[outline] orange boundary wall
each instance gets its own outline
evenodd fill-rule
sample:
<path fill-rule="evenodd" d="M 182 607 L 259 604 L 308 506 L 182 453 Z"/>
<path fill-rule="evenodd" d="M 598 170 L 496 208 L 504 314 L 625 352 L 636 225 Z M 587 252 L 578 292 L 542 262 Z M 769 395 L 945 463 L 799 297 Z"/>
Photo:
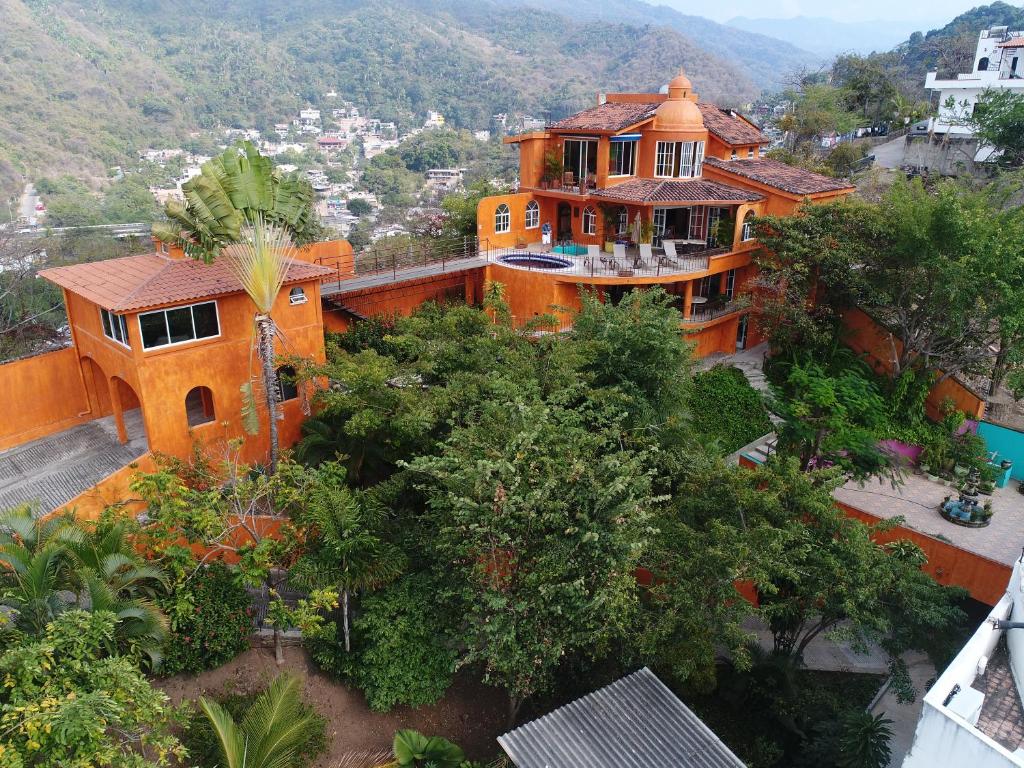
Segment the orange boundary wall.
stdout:
<path fill-rule="evenodd" d="M 865 356 L 868 363 L 877 373 L 889 373 L 892 369 L 893 345 L 898 353 L 903 344 L 889 333 L 867 313 L 857 307 L 842 312 L 843 323 L 847 331 L 845 343 L 856 352 Z M 947 399 L 953 402 L 955 408 L 966 414 L 968 418 L 979 420 L 985 415 L 985 399 L 953 377 L 946 377 L 933 386 L 926 401 L 926 413 L 932 419 L 939 420 L 943 417 L 942 406 Z"/>
<path fill-rule="evenodd" d="M 1010 566 L 967 551 L 934 537 L 898 525 L 890 531 L 876 535 L 876 540 L 883 543 L 899 540 L 908 540 L 918 545 L 929 558 L 923 569 L 940 584 L 960 586 L 966 589 L 975 600 L 994 606 L 1004 595 L 1012 570 Z M 884 521 L 880 518 L 843 503 L 836 501 L 837 506 L 849 516 L 871 525 Z"/>
<path fill-rule="evenodd" d="M 92 412 L 89 394 L 79 365 L 77 351 L 73 346 L 55 351 L 41 354 L 0 365 L 0 392 L 5 393 L 6 401 L 3 417 L 0 421 L 0 451 L 86 422 L 104 414 Z"/>
<path fill-rule="evenodd" d="M 157 466 L 151 454 L 146 453 L 134 461 L 109 475 L 59 508 L 54 513 L 64 511 L 73 512 L 78 519 L 96 520 L 105 508 L 123 502 L 123 510 L 134 516 L 143 510 L 144 506 L 140 500 L 134 498 L 129 487 L 136 474 L 156 472 Z"/>

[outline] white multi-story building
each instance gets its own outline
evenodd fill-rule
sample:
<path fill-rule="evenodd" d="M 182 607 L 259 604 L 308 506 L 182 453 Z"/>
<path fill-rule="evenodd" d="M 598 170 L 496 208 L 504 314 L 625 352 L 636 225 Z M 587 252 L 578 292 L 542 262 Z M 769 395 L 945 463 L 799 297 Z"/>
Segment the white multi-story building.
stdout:
<path fill-rule="evenodd" d="M 970 137 L 971 130 L 964 122 L 964 118 L 970 115 L 982 92 L 989 88 L 998 89 L 1009 88 L 1024 93 L 1024 31 L 1011 31 L 1007 26 L 999 26 L 980 32 L 972 72 L 959 74 L 953 79 L 938 79 L 937 72 L 929 72 L 926 77 L 926 89 L 939 92 L 939 103 L 938 116 L 933 118 L 929 127 L 933 133 Z"/>
<path fill-rule="evenodd" d="M 445 122 L 444 116 L 439 112 L 431 110 L 427 112 L 427 118 L 422 126 L 426 129 L 435 128 L 440 128 L 444 126 Z"/>
<path fill-rule="evenodd" d="M 310 125 L 319 123 L 321 119 L 321 110 L 308 108 L 300 110 L 299 115 L 299 120 L 301 125 Z"/>
<path fill-rule="evenodd" d="M 1024 768 L 1024 707 L 1021 702 L 1024 689 L 1024 574 L 1022 558 L 1015 563 L 1006 593 L 993 609 L 986 620 L 924 696 L 922 711 L 911 748 L 903 763 L 903 768 L 935 768 L 939 766 L 964 766 L 968 768 Z M 1000 622 L 1020 623 L 1020 628 L 1005 628 Z"/>

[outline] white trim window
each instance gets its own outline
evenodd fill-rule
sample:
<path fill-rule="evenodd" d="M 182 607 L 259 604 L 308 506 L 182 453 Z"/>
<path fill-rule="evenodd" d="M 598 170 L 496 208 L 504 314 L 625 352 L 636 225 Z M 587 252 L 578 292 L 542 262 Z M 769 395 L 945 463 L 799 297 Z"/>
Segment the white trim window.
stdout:
<path fill-rule="evenodd" d="M 596 212 L 592 206 L 586 206 L 583 211 L 582 224 L 584 234 L 589 235 L 596 235 Z"/>
<path fill-rule="evenodd" d="M 735 293 L 736 269 L 730 269 L 727 273 L 725 294 L 728 300 L 733 300 Z"/>
<path fill-rule="evenodd" d="M 100 307 L 101 322 L 104 335 L 108 338 L 126 347 L 130 347 L 130 343 L 127 328 L 126 316 L 113 313 Z"/>
<path fill-rule="evenodd" d="M 744 215 L 744 220 L 742 225 L 741 236 L 741 241 L 748 241 L 754 239 L 753 222 L 755 215 L 754 211 L 749 211 Z"/>
<path fill-rule="evenodd" d="M 666 142 L 658 141 L 656 147 L 655 177 L 664 178 L 696 178 L 701 176 L 705 150 L 705 143 L 701 141 L 675 142 Z"/>
<path fill-rule="evenodd" d="M 510 210 L 508 204 L 502 203 L 496 208 L 495 215 L 495 234 L 509 233 L 511 228 L 510 221 Z"/>
<path fill-rule="evenodd" d="M 630 141 L 611 141 L 609 151 L 609 176 L 635 176 L 636 170 L 637 140 Z"/>
<path fill-rule="evenodd" d="M 139 327 L 143 348 L 147 350 L 186 343 L 201 339 L 216 337 L 220 335 L 218 309 L 215 301 L 211 301 L 138 314 Z"/>
<path fill-rule="evenodd" d="M 289 290 L 289 305 L 301 305 L 307 303 L 308 299 L 303 288 L 296 286 Z"/>
<path fill-rule="evenodd" d="M 621 235 L 626 234 L 629 228 L 629 216 L 627 208 L 624 205 L 619 208 L 617 219 L 617 234 Z"/>
<path fill-rule="evenodd" d="M 540 214 L 539 205 L 536 201 L 531 200 L 526 204 L 525 215 L 525 229 L 531 229 L 539 227 Z"/>
<path fill-rule="evenodd" d="M 747 158 L 752 160 L 755 156 L 755 148 L 753 147 L 749 147 L 751 148 L 748 148 Z"/>

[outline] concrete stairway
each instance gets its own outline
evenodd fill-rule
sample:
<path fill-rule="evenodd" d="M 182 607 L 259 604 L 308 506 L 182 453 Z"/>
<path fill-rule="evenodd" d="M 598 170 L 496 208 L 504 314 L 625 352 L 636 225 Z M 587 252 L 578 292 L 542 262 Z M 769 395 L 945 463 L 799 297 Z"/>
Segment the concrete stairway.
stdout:
<path fill-rule="evenodd" d="M 124 445 L 118 442 L 116 428 L 112 417 L 106 417 L 0 452 L 0 511 L 25 503 L 35 504 L 39 512 L 46 513 L 55 510 L 112 473 L 143 455 L 148 449 L 140 410 L 125 412 L 125 421 L 130 440 Z"/>

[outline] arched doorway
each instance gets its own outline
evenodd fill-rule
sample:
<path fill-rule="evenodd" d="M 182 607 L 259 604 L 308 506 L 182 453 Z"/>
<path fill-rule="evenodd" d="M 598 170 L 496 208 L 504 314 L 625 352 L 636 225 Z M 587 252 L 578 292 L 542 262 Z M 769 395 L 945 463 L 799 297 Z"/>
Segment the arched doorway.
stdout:
<path fill-rule="evenodd" d="M 559 241 L 573 239 L 572 226 L 572 209 L 569 203 L 563 201 L 558 204 L 557 215 L 558 222 L 557 237 Z"/>
<path fill-rule="evenodd" d="M 114 376 L 109 379 L 109 386 L 114 418 L 118 430 L 119 438 L 122 443 L 133 442 L 146 443 L 146 429 L 140 400 L 134 389 L 124 379 Z"/>

